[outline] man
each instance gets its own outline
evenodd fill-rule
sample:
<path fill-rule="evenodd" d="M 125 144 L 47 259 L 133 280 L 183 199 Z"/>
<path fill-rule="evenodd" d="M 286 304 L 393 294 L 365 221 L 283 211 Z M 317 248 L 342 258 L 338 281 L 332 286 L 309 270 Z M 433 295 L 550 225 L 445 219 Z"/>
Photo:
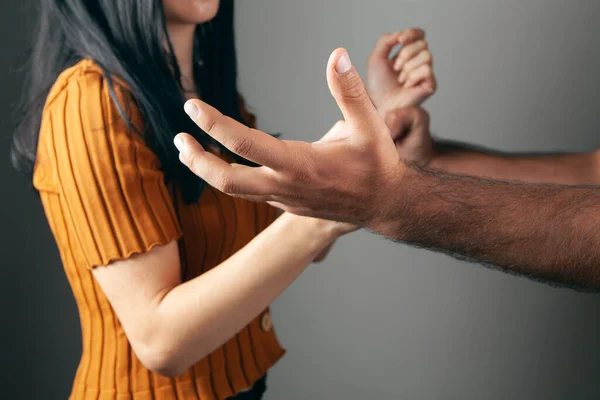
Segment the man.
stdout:
<path fill-rule="evenodd" d="M 485 153 L 442 144 L 437 146 L 430 137 L 428 115 L 419 108 L 399 109 L 381 116 L 373 106 L 346 51 L 338 48 L 332 55 L 327 66 L 327 77 L 330 90 L 344 116 L 320 141 L 313 143 L 281 141 L 262 132 L 250 129 L 224 116 L 205 103 L 196 100 L 186 103 L 186 110 L 202 129 L 232 151 L 262 166 L 254 168 L 227 163 L 205 151 L 188 135 L 179 135 L 176 141 L 181 160 L 196 174 L 223 192 L 256 201 L 265 201 L 292 213 L 349 222 L 368 228 L 394 240 L 444 252 L 455 257 L 493 265 L 536 279 L 588 289 L 600 289 L 600 170 L 598 154 L 521 157 Z"/>

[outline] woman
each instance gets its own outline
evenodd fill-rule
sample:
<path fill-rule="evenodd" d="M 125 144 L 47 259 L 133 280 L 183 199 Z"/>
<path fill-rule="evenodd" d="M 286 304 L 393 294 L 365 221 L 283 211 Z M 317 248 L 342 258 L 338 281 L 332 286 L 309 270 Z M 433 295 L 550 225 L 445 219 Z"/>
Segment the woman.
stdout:
<path fill-rule="evenodd" d="M 236 89 L 236 67 L 233 34 L 233 2 L 213 0 L 106 0 L 91 2 L 83 0 L 42 1 L 41 17 L 32 59 L 29 96 L 23 119 L 15 138 L 14 161 L 21 169 L 32 173 L 79 309 L 82 327 L 83 352 L 72 389 L 71 399 L 191 399 L 260 398 L 264 392 L 266 371 L 284 354 L 274 335 L 268 305 L 314 260 L 340 236 L 354 230 L 353 226 L 285 214 L 277 219 L 271 207 L 228 197 L 203 184 L 180 163 L 172 140 L 177 132 L 189 132 L 209 150 L 231 161 L 235 158 L 197 128 L 182 111 L 187 98 L 200 97 L 237 120 L 253 124 L 253 117 L 245 111 Z M 423 102 L 436 88 L 422 31 L 413 30 L 383 37 L 370 63 L 371 93 L 380 110 Z M 398 58 L 398 69 L 387 57 L 391 48 L 401 40 L 406 45 Z"/>

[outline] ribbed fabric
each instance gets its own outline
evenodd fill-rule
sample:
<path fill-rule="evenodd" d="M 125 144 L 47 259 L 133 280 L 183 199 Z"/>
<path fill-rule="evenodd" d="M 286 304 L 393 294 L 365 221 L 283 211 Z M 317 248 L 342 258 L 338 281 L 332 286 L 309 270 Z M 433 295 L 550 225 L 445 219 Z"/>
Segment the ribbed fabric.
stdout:
<path fill-rule="evenodd" d="M 236 252 L 273 221 L 276 212 L 268 206 L 229 197 L 208 187 L 196 204 L 185 204 L 176 188 L 165 186 L 158 158 L 138 135 L 130 129 L 121 118 L 109 95 L 108 87 L 100 69 L 91 60 L 84 60 L 61 74 L 50 93 L 43 113 L 33 185 L 39 192 L 49 224 L 57 243 L 66 273 L 77 303 L 82 327 L 83 350 L 70 399 L 128 400 L 225 399 L 250 386 L 264 374 L 284 353 L 273 330 L 260 323 L 267 309 L 227 343 L 175 379 L 160 376 L 146 369 L 136 357 L 111 306 L 93 277 L 91 270 L 175 240 L 179 241 L 183 280 L 192 279 L 216 266 Z M 143 125 L 139 113 L 129 109 L 129 116 L 137 127 Z M 119 94 L 122 105 L 128 104 L 125 94 Z"/>

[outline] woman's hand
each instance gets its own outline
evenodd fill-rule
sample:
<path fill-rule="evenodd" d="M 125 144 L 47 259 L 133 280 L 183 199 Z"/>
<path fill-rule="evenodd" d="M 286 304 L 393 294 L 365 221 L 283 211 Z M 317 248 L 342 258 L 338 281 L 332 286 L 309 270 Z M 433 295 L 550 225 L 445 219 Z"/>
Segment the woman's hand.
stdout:
<path fill-rule="evenodd" d="M 333 222 L 332 220 L 333 226 L 332 224 L 332 229 L 338 233 L 333 243 L 323 250 L 314 258 L 313 263 L 319 263 L 323 261 L 327 257 L 331 250 L 335 241 L 338 238 L 344 235 L 355 231 L 359 229 L 359 227 L 355 225 L 347 223 Z"/>
<path fill-rule="evenodd" d="M 373 103 L 381 115 L 385 118 L 390 111 L 400 108 L 420 105 L 434 93 L 437 85 L 432 66 L 433 59 L 423 30 L 414 28 L 398 32 L 386 34 L 380 37 L 368 61 L 366 85 L 367 91 Z M 403 47 L 394 58 L 390 60 L 390 52 L 398 43 Z"/>
<path fill-rule="evenodd" d="M 346 223 L 333 221 L 328 221 L 333 224 L 333 228 L 336 233 L 337 233 L 338 237 L 338 238 L 342 236 L 353 232 L 359 229 L 360 228 L 356 225 L 350 223 Z"/>
<path fill-rule="evenodd" d="M 439 155 L 436 151 L 436 146 L 430 132 L 430 121 L 429 114 L 423 109 L 419 107 L 407 107 L 401 109 L 393 110 L 388 113 L 385 119 L 386 124 L 390 130 L 391 136 L 401 159 L 410 164 L 415 164 L 421 167 L 429 166 L 433 160 Z"/>

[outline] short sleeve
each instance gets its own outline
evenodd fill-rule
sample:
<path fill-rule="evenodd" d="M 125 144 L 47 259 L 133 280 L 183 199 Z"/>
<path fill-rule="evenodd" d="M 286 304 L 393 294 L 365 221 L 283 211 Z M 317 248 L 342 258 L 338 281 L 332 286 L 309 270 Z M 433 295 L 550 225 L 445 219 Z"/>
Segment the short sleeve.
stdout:
<path fill-rule="evenodd" d="M 42 128 L 46 130 L 53 150 L 53 174 L 61 201 L 61 207 L 66 227 L 70 235 L 71 246 L 77 246 L 86 267 L 91 268 L 127 258 L 134 254 L 146 252 L 156 245 L 166 244 L 181 237 L 181 230 L 172 199 L 165 182 L 158 158 L 145 143 L 142 137 L 123 120 L 111 98 L 107 81 L 99 73 L 86 73 L 70 81 L 45 109 Z M 136 112 L 126 111 L 130 118 L 138 127 L 140 119 Z M 128 108 L 125 100 L 121 98 L 124 109 Z"/>

